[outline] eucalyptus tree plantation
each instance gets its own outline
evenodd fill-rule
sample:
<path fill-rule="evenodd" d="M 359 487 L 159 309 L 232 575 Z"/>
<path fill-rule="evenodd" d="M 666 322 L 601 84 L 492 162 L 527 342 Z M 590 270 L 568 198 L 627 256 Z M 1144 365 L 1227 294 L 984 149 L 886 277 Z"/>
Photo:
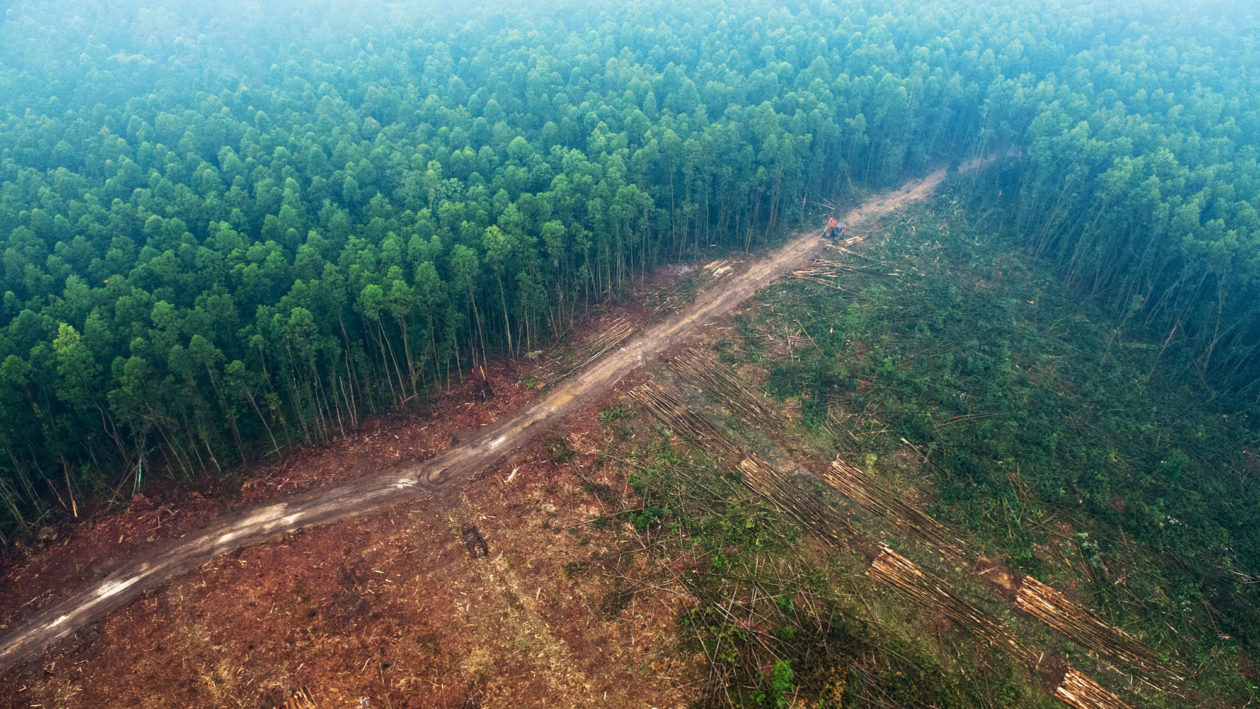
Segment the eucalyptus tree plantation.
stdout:
<path fill-rule="evenodd" d="M 1166 346 L 1159 376 L 1200 378 L 1213 393 L 1254 401 L 1259 394 L 1260 300 L 1257 36 L 1252 10 L 1193 3 L 1171 15 L 1161 3 L 952 0 L 827 3 L 595 2 L 522 9 L 496 3 L 454 10 L 439 4 L 77 3 L 9 3 L 0 26 L 0 326 L 0 494 L 6 535 L 87 498 L 108 498 L 141 484 L 150 469 L 182 478 L 230 470 L 244 460 L 341 434 L 371 414 L 414 402 L 494 357 L 520 357 L 567 332 L 598 303 L 617 297 L 657 266 L 710 253 L 764 248 L 796 228 L 816 229 L 816 204 L 839 202 L 981 154 L 1002 155 L 1000 166 L 970 183 L 974 198 L 1006 215 L 1032 253 L 1053 264 L 1079 293 L 1104 304 L 1121 328 Z"/>

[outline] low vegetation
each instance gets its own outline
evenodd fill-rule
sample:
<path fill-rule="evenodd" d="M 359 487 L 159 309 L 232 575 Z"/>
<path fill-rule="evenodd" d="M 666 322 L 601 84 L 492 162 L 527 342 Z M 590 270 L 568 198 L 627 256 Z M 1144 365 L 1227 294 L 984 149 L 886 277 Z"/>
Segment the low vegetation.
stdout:
<path fill-rule="evenodd" d="M 821 556 L 800 527 L 784 517 L 742 482 L 738 473 L 705 454 L 702 446 L 673 447 L 654 422 L 620 443 L 628 457 L 622 460 L 642 507 L 630 514 L 640 544 L 662 576 L 678 583 L 689 593 L 675 625 L 679 652 L 695 654 L 700 660 L 698 701 L 701 705 L 842 707 L 967 706 L 1054 706 L 1023 667 L 966 641 L 942 640 L 940 627 L 890 589 L 876 587 L 863 578 L 864 559 L 854 552 Z"/>
<path fill-rule="evenodd" d="M 1260 606 L 1257 533 L 1260 511 L 1255 408 L 1248 401 L 1213 395 L 1201 381 L 1184 379 L 1169 361 L 1184 355 L 1175 345 L 1137 340 L 1055 278 L 1053 267 L 1016 247 L 997 221 L 979 220 L 960 202 L 966 190 L 945 196 L 932 208 L 907 217 L 859 255 L 836 260 L 766 294 L 715 349 L 722 360 L 764 370 L 766 392 L 800 411 L 799 433 L 820 449 L 865 466 L 902 494 L 927 495 L 929 512 L 967 537 L 970 547 L 1072 593 L 1104 618 L 1158 647 L 1164 660 L 1185 663 L 1202 691 L 1241 700 L 1258 692 L 1244 659 L 1259 647 L 1253 615 Z"/>

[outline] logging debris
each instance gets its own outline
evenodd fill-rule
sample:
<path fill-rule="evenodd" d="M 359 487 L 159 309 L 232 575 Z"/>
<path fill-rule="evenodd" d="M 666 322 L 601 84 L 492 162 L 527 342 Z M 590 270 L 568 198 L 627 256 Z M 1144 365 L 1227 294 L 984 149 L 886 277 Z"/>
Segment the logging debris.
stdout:
<path fill-rule="evenodd" d="M 968 628 L 991 645 L 1034 667 L 1040 653 L 1019 643 L 1010 629 L 998 618 L 976 607 L 956 594 L 944 580 L 936 577 L 886 546 L 880 546 L 880 553 L 871 563 L 867 571 L 868 578 L 894 586 L 917 604 L 929 611 L 941 613 L 958 626 Z"/>
<path fill-rule="evenodd" d="M 635 326 L 623 317 L 619 316 L 610 321 L 606 327 L 590 336 L 574 348 L 549 362 L 539 373 L 536 380 L 540 386 L 546 387 L 566 378 L 588 364 L 598 359 L 630 337 L 635 331 Z"/>
<path fill-rule="evenodd" d="M 1131 707 L 1087 676 L 1074 669 L 1069 669 L 1063 679 L 1055 690 L 1054 697 L 1069 706 L 1079 709 L 1131 709 Z"/>
<path fill-rule="evenodd" d="M 783 513 L 835 549 L 847 549 L 852 547 L 857 535 L 850 522 L 833 508 L 820 501 L 808 491 L 802 489 L 756 454 L 745 457 L 737 466 L 743 474 L 742 481 L 753 491 L 767 500 Z"/>
<path fill-rule="evenodd" d="M 697 295 L 708 289 L 724 277 L 733 273 L 738 262 L 725 259 L 718 259 L 692 271 L 656 298 L 657 302 L 654 312 L 658 313 L 672 311 L 694 300 Z"/>
<path fill-rule="evenodd" d="M 765 402 L 763 397 L 749 388 L 740 377 L 733 374 L 729 368 L 720 366 L 699 349 L 691 348 L 674 357 L 671 363 L 671 369 L 713 401 L 723 405 L 746 425 L 763 428 L 778 428 L 782 418 Z"/>
<path fill-rule="evenodd" d="M 823 481 L 859 506 L 879 516 L 900 532 L 916 539 L 952 561 L 961 562 L 965 559 L 964 542 L 956 537 L 942 524 L 905 500 L 899 494 L 874 480 L 863 471 L 837 458 L 820 476 Z"/>
<path fill-rule="evenodd" d="M 653 382 L 648 382 L 630 391 L 630 395 L 672 431 L 706 448 L 716 449 L 725 454 L 733 454 L 739 452 L 739 446 L 727 432 L 721 429 L 708 418 L 697 413 L 675 394 L 665 390 Z"/>
<path fill-rule="evenodd" d="M 1109 625 L 1085 607 L 1073 601 L 1060 592 L 1030 576 L 1025 576 L 1020 579 L 1016 592 L 1015 607 L 1040 621 L 1076 643 L 1097 653 L 1116 663 L 1122 663 L 1151 675 L 1138 679 L 1160 690 L 1175 693 L 1175 685 L 1184 679 L 1178 671 L 1159 660 L 1152 651 L 1123 630 Z"/>

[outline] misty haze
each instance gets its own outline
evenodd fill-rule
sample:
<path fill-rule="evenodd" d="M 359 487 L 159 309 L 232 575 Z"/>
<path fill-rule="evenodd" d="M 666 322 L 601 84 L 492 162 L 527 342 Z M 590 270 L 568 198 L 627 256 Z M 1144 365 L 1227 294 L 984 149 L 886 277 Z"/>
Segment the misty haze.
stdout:
<path fill-rule="evenodd" d="M 1260 24 L 1253 3 L 1197 0 L 1005 0 L 460 2 L 12 0 L 0 3 L 0 699 L 2 707 L 813 707 L 1241 707 L 1260 702 Z"/>

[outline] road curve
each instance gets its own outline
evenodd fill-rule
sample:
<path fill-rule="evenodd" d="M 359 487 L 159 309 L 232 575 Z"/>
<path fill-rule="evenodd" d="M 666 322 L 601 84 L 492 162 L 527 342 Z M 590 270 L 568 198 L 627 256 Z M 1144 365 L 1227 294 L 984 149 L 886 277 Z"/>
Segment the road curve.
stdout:
<path fill-rule="evenodd" d="M 527 409 L 483 430 L 473 439 L 413 467 L 377 474 L 331 488 L 311 491 L 285 501 L 250 508 L 227 516 L 196 532 L 141 555 L 105 577 L 44 608 L 0 639 L 0 674 L 46 651 L 49 647 L 174 576 L 195 568 L 214 557 L 294 530 L 325 523 L 425 495 L 447 491 L 518 448 L 614 386 L 624 376 L 685 339 L 696 328 L 724 314 L 808 259 L 821 243 L 812 229 L 701 295 L 694 303 L 655 325 L 560 384 Z M 930 196 L 947 174 L 942 169 L 897 190 L 876 195 L 845 216 L 847 224 L 860 225 Z M 974 159 L 959 170 L 977 169 L 994 158 Z"/>

